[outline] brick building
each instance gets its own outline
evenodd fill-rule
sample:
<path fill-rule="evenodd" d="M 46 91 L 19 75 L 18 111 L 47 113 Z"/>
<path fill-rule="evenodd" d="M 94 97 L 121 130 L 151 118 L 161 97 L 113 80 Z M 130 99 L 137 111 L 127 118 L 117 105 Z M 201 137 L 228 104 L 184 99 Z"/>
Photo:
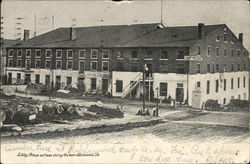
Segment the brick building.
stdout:
<path fill-rule="evenodd" d="M 249 54 L 243 45 L 243 35 L 241 32 L 238 39 L 225 24 L 215 25 L 205 25 L 201 23 L 196 26 L 172 27 L 165 27 L 160 24 L 145 24 L 68 28 L 60 28 L 36 37 L 29 39 L 25 37 L 25 41 L 15 46 L 6 48 L 8 52 L 7 59 L 8 65 L 7 70 L 9 83 L 27 83 L 27 82 L 51 84 L 57 88 L 62 88 L 69 85 L 73 87 L 84 88 L 86 92 L 98 92 L 103 93 L 110 92 L 113 96 L 120 97 L 131 97 L 140 98 L 142 91 L 142 73 L 145 68 L 145 94 L 148 99 L 156 98 L 158 92 L 159 98 L 163 99 L 170 96 L 180 102 L 185 102 L 194 107 L 200 108 L 203 103 L 208 99 L 217 99 L 219 103 L 224 104 L 228 103 L 231 98 L 248 99 L 249 95 L 248 90 L 249 84 L 248 64 Z"/>

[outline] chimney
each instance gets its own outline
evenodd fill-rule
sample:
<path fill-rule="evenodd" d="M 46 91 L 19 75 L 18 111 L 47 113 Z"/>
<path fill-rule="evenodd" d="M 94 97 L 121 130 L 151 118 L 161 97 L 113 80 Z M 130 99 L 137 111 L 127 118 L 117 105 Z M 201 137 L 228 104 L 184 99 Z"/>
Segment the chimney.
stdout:
<path fill-rule="evenodd" d="M 24 30 L 24 34 L 23 41 L 25 41 L 29 40 L 29 30 Z"/>
<path fill-rule="evenodd" d="M 70 40 L 75 40 L 76 38 L 76 29 L 72 27 L 70 27 Z"/>
<path fill-rule="evenodd" d="M 241 43 L 243 44 L 243 33 L 239 33 L 239 38 L 238 38 Z"/>
<path fill-rule="evenodd" d="M 202 39 L 204 36 L 204 24 L 202 23 L 198 23 L 198 39 Z"/>

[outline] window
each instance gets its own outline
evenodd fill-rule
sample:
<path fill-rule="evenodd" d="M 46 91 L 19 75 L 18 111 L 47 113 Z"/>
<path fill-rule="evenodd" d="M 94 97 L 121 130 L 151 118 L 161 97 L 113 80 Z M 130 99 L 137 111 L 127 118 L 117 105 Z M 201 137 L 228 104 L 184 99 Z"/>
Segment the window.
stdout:
<path fill-rule="evenodd" d="M 246 71 L 246 64 L 244 64 L 243 67 L 244 71 Z"/>
<path fill-rule="evenodd" d="M 224 79 L 224 91 L 226 91 L 226 79 Z"/>
<path fill-rule="evenodd" d="M 13 67 L 13 60 L 12 59 L 8 59 L 8 64 L 7 62 L 8 66 L 9 67 Z"/>
<path fill-rule="evenodd" d="M 45 65 L 46 68 L 51 68 L 51 61 L 50 60 L 46 60 Z"/>
<path fill-rule="evenodd" d="M 22 55 L 22 50 L 17 50 L 17 57 L 21 57 Z"/>
<path fill-rule="evenodd" d="M 231 71 L 234 71 L 234 64 L 231 64 Z"/>
<path fill-rule="evenodd" d="M 123 62 L 117 62 L 117 71 L 123 71 Z"/>
<path fill-rule="evenodd" d="M 50 84 L 50 75 L 45 75 L 45 83 L 48 87 Z"/>
<path fill-rule="evenodd" d="M 185 73 L 184 68 L 184 64 L 180 63 L 181 64 L 177 64 L 177 73 L 181 73 L 181 74 Z"/>
<path fill-rule="evenodd" d="M 226 98 L 223 99 L 223 104 L 226 104 Z"/>
<path fill-rule="evenodd" d="M 57 60 L 56 63 L 56 69 L 61 69 L 61 60 Z"/>
<path fill-rule="evenodd" d="M 238 78 L 238 88 L 240 88 L 240 78 Z"/>
<path fill-rule="evenodd" d="M 239 99 L 241 99 L 241 95 L 239 93 L 238 98 Z"/>
<path fill-rule="evenodd" d="M 232 58 L 234 55 L 234 50 L 232 48 L 231 53 Z"/>
<path fill-rule="evenodd" d="M 238 49 L 237 53 L 238 51 L 238 57 L 240 57 L 240 49 Z"/>
<path fill-rule="evenodd" d="M 240 71 L 240 64 L 237 65 L 237 70 Z"/>
<path fill-rule="evenodd" d="M 85 50 L 80 50 L 79 53 L 79 58 L 84 59 L 85 57 Z"/>
<path fill-rule="evenodd" d="M 219 54 L 219 49 L 220 48 L 216 47 L 216 55 L 218 58 Z"/>
<path fill-rule="evenodd" d="M 97 59 L 98 55 L 98 50 L 91 50 L 91 59 Z"/>
<path fill-rule="evenodd" d="M 51 50 L 46 50 L 46 58 L 50 58 L 51 56 Z"/>
<path fill-rule="evenodd" d="M 197 66 L 197 73 L 200 73 L 200 63 L 198 63 Z"/>
<path fill-rule="evenodd" d="M 61 58 L 62 56 L 62 50 L 56 50 L 56 58 Z"/>
<path fill-rule="evenodd" d="M 23 60 L 19 59 L 17 61 L 17 67 L 21 67 L 22 65 L 22 61 Z"/>
<path fill-rule="evenodd" d="M 220 38 L 218 34 L 216 37 L 216 41 L 219 42 L 220 40 Z"/>
<path fill-rule="evenodd" d="M 227 49 L 224 49 L 224 56 L 228 55 L 227 54 Z"/>
<path fill-rule="evenodd" d="M 102 58 L 104 59 L 108 59 L 109 57 L 109 51 L 107 50 L 102 50 Z"/>
<path fill-rule="evenodd" d="M 121 92 L 123 91 L 123 81 L 121 80 L 116 80 L 116 92 L 122 93 Z"/>
<path fill-rule="evenodd" d="M 73 51 L 71 50 L 67 50 L 67 58 L 73 58 Z"/>
<path fill-rule="evenodd" d="M 219 87 L 219 80 L 214 81 L 216 82 L 215 91 L 217 93 L 218 93 Z"/>
<path fill-rule="evenodd" d="M 26 59 L 26 69 L 30 69 L 31 66 L 31 62 L 29 58 L 27 61 Z"/>
<path fill-rule="evenodd" d="M 219 72 L 219 64 L 216 64 L 216 68 L 215 71 L 218 72 Z"/>
<path fill-rule="evenodd" d="M 168 87 L 168 83 L 160 83 L 160 96 L 167 96 L 168 95 L 167 91 Z"/>
<path fill-rule="evenodd" d="M 201 47 L 199 46 L 197 46 L 197 55 L 201 55 Z"/>
<path fill-rule="evenodd" d="M 228 41 L 227 40 L 227 33 L 224 33 L 224 42 Z"/>
<path fill-rule="evenodd" d="M 181 51 L 177 51 L 177 59 L 184 59 L 184 51 L 180 50 Z"/>
<path fill-rule="evenodd" d="M 148 50 L 146 53 L 146 57 L 144 58 L 148 59 L 152 59 L 153 58 L 153 54 L 151 50 Z"/>
<path fill-rule="evenodd" d="M 96 61 L 92 61 L 91 64 L 91 70 L 97 70 L 97 62 Z"/>
<path fill-rule="evenodd" d="M 135 63 L 131 63 L 131 71 L 133 72 L 137 72 L 137 65 L 139 64 Z"/>
<path fill-rule="evenodd" d="M 31 50 L 29 49 L 27 50 L 26 51 L 26 57 L 29 58 L 31 57 Z"/>
<path fill-rule="evenodd" d="M 207 81 L 207 94 L 211 93 L 210 92 L 210 81 Z"/>
<path fill-rule="evenodd" d="M 207 48 L 207 56 L 210 56 L 210 52 L 211 54 L 210 50 L 211 52 L 209 45 Z"/>
<path fill-rule="evenodd" d="M 20 83 L 21 81 L 21 73 L 17 73 L 17 83 Z"/>
<path fill-rule="evenodd" d="M 243 56 L 246 57 L 246 52 L 247 51 L 243 50 Z"/>
<path fill-rule="evenodd" d="M 103 61 L 102 64 L 102 70 L 104 71 L 108 71 L 109 69 L 109 62 L 107 61 Z"/>
<path fill-rule="evenodd" d="M 35 66 L 36 68 L 40 68 L 41 66 L 41 60 L 35 60 Z"/>
<path fill-rule="evenodd" d="M 232 77 L 231 79 L 231 89 L 233 90 L 234 83 L 234 79 Z"/>
<path fill-rule="evenodd" d="M 73 61 L 67 61 L 67 69 L 73 69 Z"/>
<path fill-rule="evenodd" d="M 85 70 L 85 62 L 83 61 L 79 61 L 79 72 L 83 73 Z"/>
<path fill-rule="evenodd" d="M 40 58 L 41 56 L 41 50 L 38 49 L 34 52 L 36 52 L 36 57 Z"/>
<path fill-rule="evenodd" d="M 67 86 L 72 85 L 72 77 L 66 77 L 66 84 Z"/>
<path fill-rule="evenodd" d="M 197 81 L 196 86 L 198 88 L 202 87 L 201 86 L 201 85 L 200 81 Z"/>
<path fill-rule="evenodd" d="M 223 71 L 226 72 L 227 70 L 227 65 L 225 63 L 223 66 Z"/>
<path fill-rule="evenodd" d="M 8 53 L 8 57 L 13 57 L 13 49 L 9 49 Z"/>
<path fill-rule="evenodd" d="M 247 78 L 243 77 L 243 87 L 245 88 L 246 79 Z"/>
<path fill-rule="evenodd" d="M 35 76 L 35 83 L 38 84 L 40 83 L 40 76 L 41 75 L 37 74 Z"/>
<path fill-rule="evenodd" d="M 123 57 L 123 55 L 121 51 L 117 51 L 117 58 L 118 58 L 122 59 Z"/>
<path fill-rule="evenodd" d="M 160 64 L 160 72 L 163 73 L 168 73 L 168 64 L 166 63 L 162 63 L 164 64 Z"/>
<path fill-rule="evenodd" d="M 162 51 L 161 54 L 161 58 L 159 59 L 168 59 L 169 58 L 168 53 L 167 51 Z"/>
<path fill-rule="evenodd" d="M 31 74 L 25 74 L 25 82 L 23 83 L 28 84 L 31 82 Z"/>
<path fill-rule="evenodd" d="M 91 78 L 91 90 L 96 90 L 96 78 Z"/>
<path fill-rule="evenodd" d="M 207 72 L 210 73 L 211 72 L 210 65 L 211 64 L 207 64 Z"/>
<path fill-rule="evenodd" d="M 108 79 L 102 79 L 102 91 L 108 91 Z"/>
<path fill-rule="evenodd" d="M 137 59 L 138 57 L 137 51 L 133 50 L 132 53 L 132 58 Z"/>

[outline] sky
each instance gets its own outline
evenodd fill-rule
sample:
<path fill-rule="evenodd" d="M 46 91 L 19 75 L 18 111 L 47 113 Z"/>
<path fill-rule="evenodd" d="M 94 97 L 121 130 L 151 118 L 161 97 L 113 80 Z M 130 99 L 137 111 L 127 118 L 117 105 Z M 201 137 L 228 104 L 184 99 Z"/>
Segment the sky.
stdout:
<path fill-rule="evenodd" d="M 76 27 L 108 25 L 134 24 L 147 23 L 157 23 L 161 22 L 161 14 L 164 26 L 180 26 L 197 25 L 198 23 L 213 24 L 226 24 L 237 36 L 240 32 L 244 33 L 244 45 L 250 53 L 250 3 L 246 0 L 162 0 L 162 15 L 161 12 L 161 0 L 136 0 L 119 3 L 113 2 L 109 0 L 94 0 L 72 1 L 68 0 L 54 1 L 37 1 L 27 0 L 25 1 L 3 0 L 1 13 L 2 15 L 4 38 L 15 39 L 19 37 L 22 37 L 24 28 L 30 30 L 31 37 L 34 36 L 35 28 L 35 19 L 36 21 L 36 34 L 39 35 L 57 28 L 62 27 L 76 26 Z M 21 20 L 15 18 L 23 18 Z"/>

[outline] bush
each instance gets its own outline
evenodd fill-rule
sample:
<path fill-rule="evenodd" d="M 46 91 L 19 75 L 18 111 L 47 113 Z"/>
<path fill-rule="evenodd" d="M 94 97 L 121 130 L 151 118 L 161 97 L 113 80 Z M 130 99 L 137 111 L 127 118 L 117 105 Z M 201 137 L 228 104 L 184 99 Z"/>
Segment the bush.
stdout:
<path fill-rule="evenodd" d="M 221 110 L 220 104 L 219 104 L 217 100 L 208 99 L 205 104 L 205 109 L 210 110 Z"/>
<path fill-rule="evenodd" d="M 236 99 L 232 99 L 227 106 L 228 109 L 232 111 L 238 110 L 245 111 L 249 111 L 249 101 L 245 100 Z"/>

